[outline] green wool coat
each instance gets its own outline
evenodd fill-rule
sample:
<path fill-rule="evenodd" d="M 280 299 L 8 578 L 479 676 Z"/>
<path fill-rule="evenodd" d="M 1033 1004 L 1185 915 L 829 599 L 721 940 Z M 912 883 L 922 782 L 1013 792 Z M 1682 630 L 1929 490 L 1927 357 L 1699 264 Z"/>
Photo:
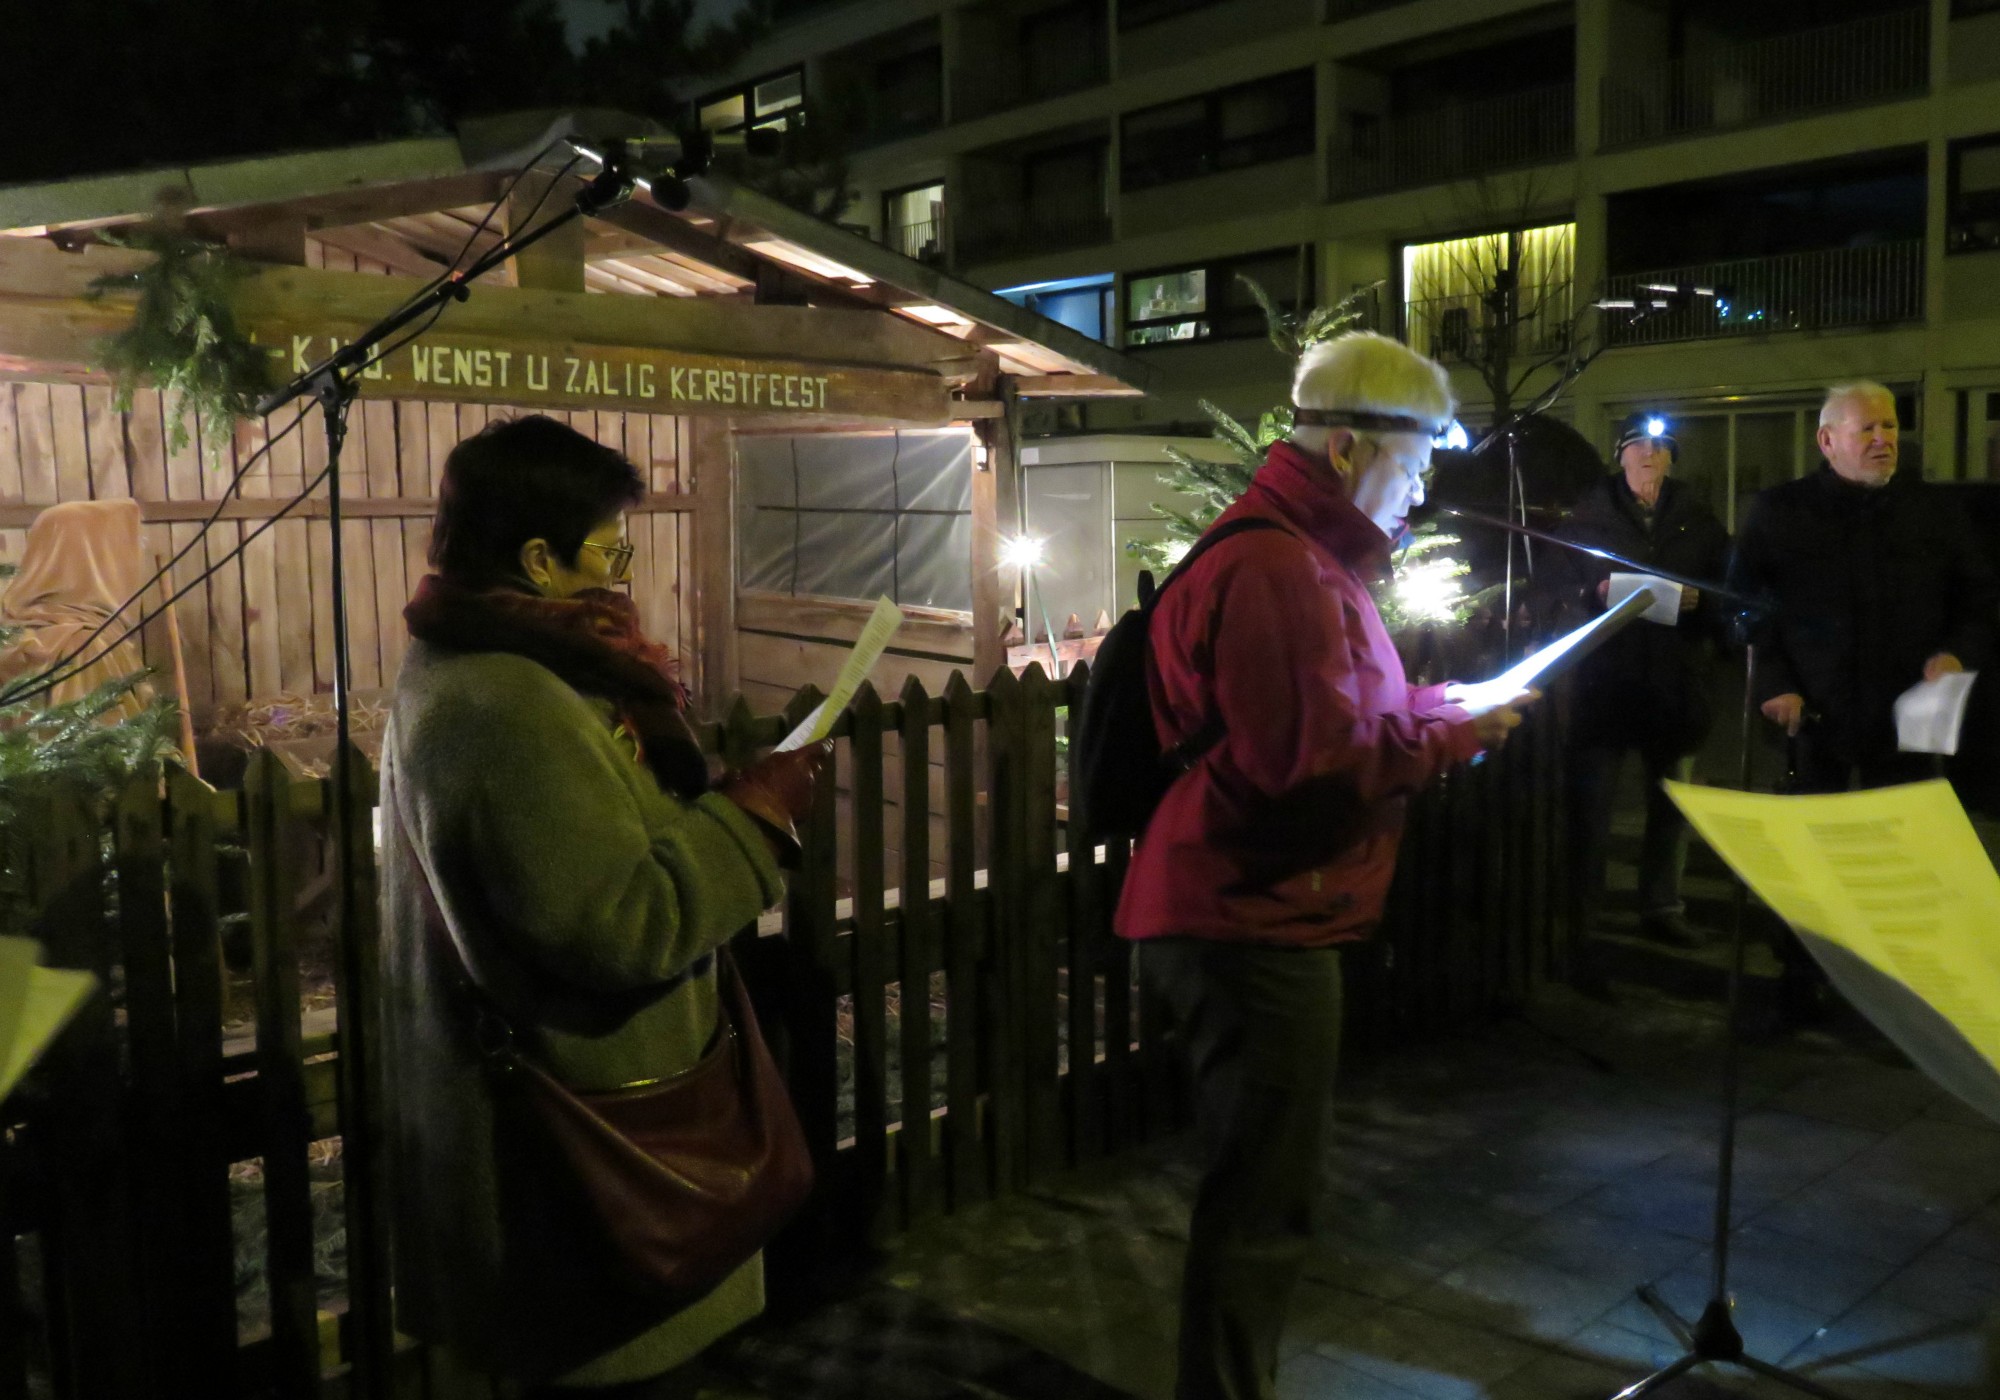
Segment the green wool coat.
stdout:
<path fill-rule="evenodd" d="M 571 1087 L 590 1091 L 673 1074 L 695 1063 L 714 1031 L 717 1000 L 713 971 L 661 994 L 661 984 L 737 932 L 781 897 L 780 874 L 764 837 L 734 803 L 712 793 L 690 803 L 664 793 L 613 726 L 608 704 L 581 695 L 539 663 L 505 653 L 454 653 L 413 641 L 398 678 L 383 752 L 381 806 L 404 822 L 411 846 L 385 839 L 382 878 L 387 1096 L 398 1325 L 407 1334 L 448 1347 L 462 1362 L 495 1375 L 604 1385 L 648 1377 L 679 1364 L 763 1308 L 762 1259 L 753 1260 L 698 1303 L 672 1315 L 625 1283 L 573 1178 L 524 1102 L 494 1078 L 480 1054 L 474 996 L 463 981 L 466 966 L 536 1058 Z M 428 870 L 451 939 L 426 935 L 420 880 Z"/>

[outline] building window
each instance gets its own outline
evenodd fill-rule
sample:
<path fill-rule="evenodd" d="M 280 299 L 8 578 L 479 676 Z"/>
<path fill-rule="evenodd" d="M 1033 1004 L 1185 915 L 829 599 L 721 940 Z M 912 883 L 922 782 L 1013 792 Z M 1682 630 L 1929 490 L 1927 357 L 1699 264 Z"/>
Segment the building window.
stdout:
<path fill-rule="evenodd" d="M 699 127 L 705 131 L 724 134 L 750 129 L 784 129 L 803 115 L 804 77 L 802 68 L 792 68 L 760 79 L 740 87 L 710 94 L 696 103 Z"/>
<path fill-rule="evenodd" d="M 1952 0 L 1951 18 L 1956 19 L 1969 18 L 1981 15 L 2000 13 L 2000 0 Z"/>
<path fill-rule="evenodd" d="M 1494 354 L 1534 354 L 1562 349 L 1567 343 L 1572 312 L 1575 224 L 1563 224 L 1405 246 L 1403 250 L 1403 332 L 1408 345 L 1424 354 L 1449 361 L 1481 361 Z"/>
<path fill-rule="evenodd" d="M 2000 134 L 1952 142 L 1949 149 L 1947 251 L 1956 253 L 2000 249 Z"/>
<path fill-rule="evenodd" d="M 1079 0 L 1032 15 L 1020 21 L 1020 40 L 1026 95 L 1031 100 L 1052 97 L 1103 82 L 1107 74 L 1104 0 Z"/>
<path fill-rule="evenodd" d="M 873 117 L 870 134 L 880 140 L 935 130 L 943 121 L 942 48 L 935 45 L 877 63 L 873 73 Z"/>
<path fill-rule="evenodd" d="M 944 183 L 937 181 L 886 193 L 883 197 L 883 240 L 886 245 L 908 257 L 934 262 L 943 259 Z"/>
<path fill-rule="evenodd" d="M 1065 325 L 1095 340 L 1110 344 L 1114 325 L 1115 278 L 1108 273 L 1091 276 L 1031 284 L 997 290 L 996 294 L 1029 310 Z"/>
<path fill-rule="evenodd" d="M 1126 345 L 1134 347 L 1203 340 L 1263 336 L 1267 329 L 1266 317 L 1243 279 L 1254 281 L 1283 310 L 1296 310 L 1311 294 L 1309 260 L 1295 247 L 1191 266 L 1132 275 L 1126 278 Z"/>
<path fill-rule="evenodd" d="M 1107 193 L 1105 175 L 1105 142 L 1091 141 L 1035 153 L 1024 160 L 1022 176 L 1031 233 L 1066 239 L 1094 229 L 1107 220 Z"/>
<path fill-rule="evenodd" d="M 967 429 L 769 436 L 746 434 L 737 437 L 739 581 L 742 587 L 788 595 L 870 600 L 887 595 L 899 604 L 966 611 L 971 607 L 971 501 L 973 437 Z"/>
<path fill-rule="evenodd" d="M 1118 26 L 1121 31 L 1134 29 L 1216 4 L 1220 0 L 1120 0 L 1118 11 Z"/>
<path fill-rule="evenodd" d="M 1304 69 L 1124 115 L 1121 127 L 1123 188 L 1130 191 L 1312 153 L 1314 147 L 1315 95 L 1313 71 Z"/>

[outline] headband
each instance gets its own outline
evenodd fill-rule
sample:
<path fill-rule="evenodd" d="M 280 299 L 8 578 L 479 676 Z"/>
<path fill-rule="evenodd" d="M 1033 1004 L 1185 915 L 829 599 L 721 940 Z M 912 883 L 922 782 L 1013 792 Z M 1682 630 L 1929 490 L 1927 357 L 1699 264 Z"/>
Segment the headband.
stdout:
<path fill-rule="evenodd" d="M 1364 431 L 1417 433 L 1433 437 L 1442 430 L 1440 425 L 1409 415 L 1389 414 L 1370 411 L 1295 407 L 1294 422 L 1297 426 L 1347 427 Z"/>

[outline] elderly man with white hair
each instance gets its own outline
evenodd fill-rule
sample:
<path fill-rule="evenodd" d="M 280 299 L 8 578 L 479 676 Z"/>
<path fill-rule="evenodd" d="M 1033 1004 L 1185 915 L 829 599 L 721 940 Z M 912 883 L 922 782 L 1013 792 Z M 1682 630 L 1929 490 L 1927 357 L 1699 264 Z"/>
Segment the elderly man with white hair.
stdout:
<path fill-rule="evenodd" d="M 1827 465 L 1812 475 L 1768 489 L 1754 503 L 1739 534 L 1731 567 L 1732 588 L 1767 598 L 1771 607 L 1751 630 L 1758 647 L 1756 698 L 1766 718 L 1797 740 L 1795 792 L 1833 792 L 1921 779 L 1931 771 L 1923 756 L 1899 753 L 1892 712 L 1896 697 L 1920 680 L 1983 665 L 1992 647 L 2000 594 L 1962 511 L 1943 489 L 1898 471 L 1899 425 L 1894 395 L 1878 383 L 1858 382 L 1832 387 L 1819 416 L 1818 443 Z"/>
<path fill-rule="evenodd" d="M 1443 368 L 1389 338 L 1356 332 L 1316 346 L 1302 358 L 1294 382 L 1295 432 L 1272 447 L 1245 494 L 1216 521 L 1213 545 L 1192 554 L 1151 615 L 1148 681 L 1158 738 L 1184 765 L 1138 841 L 1117 914 L 1117 932 L 1140 943 L 1141 975 L 1170 1008 L 1192 1061 L 1197 1114 L 1209 1160 L 1191 1221 L 1178 1346 L 1180 1400 L 1268 1400 L 1287 1303 L 1305 1265 L 1342 1019 L 1339 945 L 1368 937 L 1381 918 L 1410 795 L 1441 773 L 1503 743 L 1529 694 L 1493 695 L 1478 687 L 1412 687 L 1368 592 L 1423 494 L 1433 436 L 1453 412 Z"/>

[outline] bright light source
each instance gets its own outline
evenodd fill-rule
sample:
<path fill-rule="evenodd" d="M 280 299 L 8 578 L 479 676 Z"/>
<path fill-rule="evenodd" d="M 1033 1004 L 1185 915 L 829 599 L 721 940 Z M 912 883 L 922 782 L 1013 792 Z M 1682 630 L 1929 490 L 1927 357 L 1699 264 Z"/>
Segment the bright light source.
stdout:
<path fill-rule="evenodd" d="M 1656 416 L 1646 419 L 1645 429 L 1648 436 L 1657 438 L 1665 435 L 1668 427 L 1665 419 Z"/>
<path fill-rule="evenodd" d="M 1646 283 L 1641 285 L 1642 290 L 1672 294 L 1679 290 L 1677 284 L 1657 283 Z"/>
<path fill-rule="evenodd" d="M 950 308 L 933 304 L 904 305 L 895 309 L 905 316 L 939 327 L 970 325 L 968 319 Z"/>
<path fill-rule="evenodd" d="M 999 559 L 1003 566 L 1026 569 L 1039 565 L 1044 559 L 1044 541 L 1039 538 L 1024 535 L 1004 539 L 1000 544 Z"/>
<path fill-rule="evenodd" d="M 1624 298 L 1609 298 L 1601 299 L 1594 303 L 1597 308 L 1606 310 L 1617 309 L 1636 309 L 1637 303 L 1635 299 L 1628 297 Z"/>
<path fill-rule="evenodd" d="M 1433 449 L 1464 450 L 1470 446 L 1469 434 L 1461 422 L 1453 420 L 1445 429 L 1433 438 Z"/>
<path fill-rule="evenodd" d="M 843 280 L 860 286 L 871 285 L 874 280 L 866 274 L 782 239 L 768 237 L 744 241 L 743 246 L 775 260 L 828 280 Z"/>
<path fill-rule="evenodd" d="M 1465 598 L 1460 576 L 1464 567 L 1448 557 L 1426 560 L 1397 570 L 1393 587 L 1402 610 L 1407 617 L 1420 622 L 1445 623 L 1453 621 Z"/>

